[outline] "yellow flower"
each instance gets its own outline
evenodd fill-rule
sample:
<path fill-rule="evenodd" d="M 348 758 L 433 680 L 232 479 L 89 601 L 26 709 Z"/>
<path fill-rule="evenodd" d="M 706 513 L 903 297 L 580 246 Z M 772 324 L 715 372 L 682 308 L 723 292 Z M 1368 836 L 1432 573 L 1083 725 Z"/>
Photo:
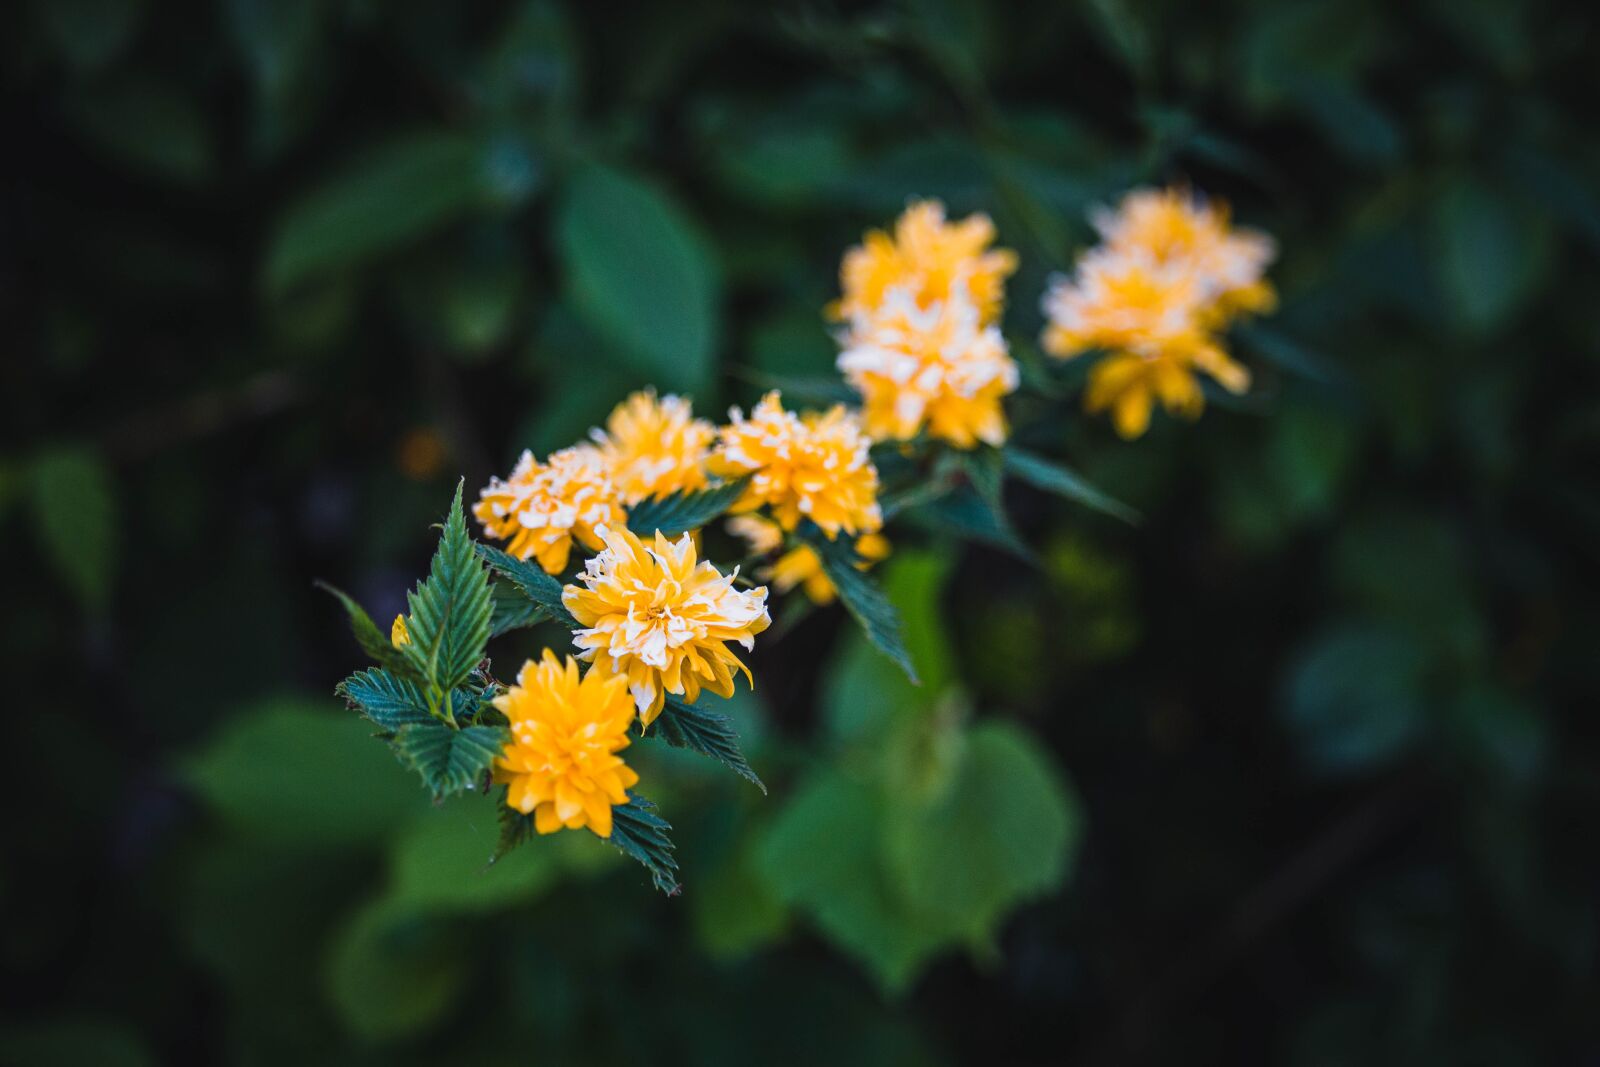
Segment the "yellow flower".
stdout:
<path fill-rule="evenodd" d="M 925 427 L 929 434 L 965 449 L 982 442 L 998 447 L 1008 434 L 1001 399 L 1018 388 L 1019 372 L 997 327 L 981 325 L 977 307 L 960 295 L 919 308 L 904 292 L 893 292 L 876 312 L 856 319 L 837 366 L 864 398 L 864 425 L 873 439 L 911 440 Z"/>
<path fill-rule="evenodd" d="M 1091 370 L 1084 402 L 1090 413 L 1111 409 L 1118 434 L 1131 440 L 1145 433 L 1155 399 L 1171 414 L 1197 418 L 1205 403 L 1195 372 L 1204 371 L 1234 394 L 1248 390 L 1250 373 L 1230 357 L 1208 330 L 1208 301 L 1198 275 L 1179 264 L 1157 265 L 1151 257 L 1099 248 L 1083 256 L 1073 279 L 1056 279 L 1046 297 L 1045 308 L 1049 321 L 1042 341 L 1047 353 L 1067 359 L 1094 348 L 1110 353 Z"/>
<path fill-rule="evenodd" d="M 530 452 L 524 451 L 510 479 L 493 478 L 473 510 L 488 535 L 509 540 L 506 551 L 520 559 L 535 557 L 546 572 L 557 575 L 566 568 L 573 539 L 594 551 L 603 546 L 595 530 L 602 525 L 618 525 L 625 521 L 618 494 L 599 451 L 591 446 L 581 445 L 552 453 L 546 464 L 538 464 Z"/>
<path fill-rule="evenodd" d="M 774 521 L 758 515 L 749 513 L 734 516 L 728 519 L 726 525 L 729 532 L 747 541 L 752 555 L 767 555 L 782 547 L 784 538 L 782 528 Z"/>
<path fill-rule="evenodd" d="M 770 581 L 779 592 L 787 593 L 798 585 L 815 604 L 824 605 L 831 603 L 837 596 L 837 588 L 822 568 L 821 560 L 813 548 L 802 544 L 779 557 L 772 565 L 761 572 L 760 576 Z M 856 541 L 856 551 L 863 558 L 856 566 L 861 570 L 866 570 L 874 563 L 886 558 L 890 551 L 890 542 L 880 534 L 865 534 Z"/>
<path fill-rule="evenodd" d="M 578 661 L 567 655 L 564 664 L 547 648 L 541 662 L 526 661 L 515 684 L 493 702 L 509 721 L 511 738 L 494 764 L 494 782 L 508 785 L 507 806 L 534 817 L 539 834 L 587 827 L 603 839 L 612 835 L 612 807 L 628 803 L 627 789 L 638 782 L 638 777 L 616 753 L 629 745 L 628 728 L 635 715 L 624 679 L 589 670 L 580 680 Z"/>
<path fill-rule="evenodd" d="M 783 409 L 778 391 L 764 396 L 747 420 L 738 407 L 730 411 L 730 424 L 720 429 L 718 445 L 710 463 L 714 472 L 727 478 L 752 473 L 749 485 L 731 510 L 738 512 L 752 511 L 766 504 L 785 530 L 795 530 L 803 517 L 812 520 L 831 540 L 841 529 L 850 534 L 876 531 L 883 523 L 877 499 L 878 475 L 869 455 L 870 443 L 855 416 L 839 405 L 824 413 L 809 413 L 802 418 Z"/>
<path fill-rule="evenodd" d="M 663 497 L 675 492 L 700 490 L 708 484 L 705 463 L 717 431 L 710 422 L 693 418 L 689 401 L 671 394 L 658 399 L 653 389 L 634 393 L 611 412 L 604 431 L 596 429 L 591 434 L 624 503 L 630 506 L 646 499 Z"/>
<path fill-rule="evenodd" d="M 1128 192 L 1115 212 L 1101 207 L 1090 216 L 1106 247 L 1117 253 L 1136 253 L 1150 258 L 1156 266 L 1173 266 L 1195 275 L 1207 304 L 1206 315 L 1213 325 L 1223 325 L 1236 314 L 1268 312 L 1275 303 L 1275 292 L 1263 274 L 1276 254 L 1272 238 L 1255 230 L 1231 228 L 1227 204 L 1199 197 L 1188 190 L 1174 187 L 1162 190 L 1143 188 Z"/>
<path fill-rule="evenodd" d="M 949 300 L 958 295 L 968 297 L 978 308 L 984 324 L 997 320 L 1002 306 L 1004 281 L 1017 267 L 1017 255 L 1009 249 L 987 249 L 995 238 L 995 229 L 987 215 L 975 214 L 955 223 L 946 223 L 943 204 L 934 199 L 912 203 L 897 221 L 893 237 L 880 229 L 867 232 L 863 244 L 852 248 L 845 255 L 841 269 L 842 298 L 828 309 L 835 319 L 849 319 L 875 311 L 892 290 L 906 291 L 919 306 Z"/>
<path fill-rule="evenodd" d="M 391 631 L 391 643 L 394 648 L 398 649 L 410 643 L 409 631 L 407 621 L 403 614 L 397 614 L 392 624 Z"/>
<path fill-rule="evenodd" d="M 573 634 L 580 658 L 592 662 L 594 672 L 623 678 L 646 727 L 659 715 L 668 692 L 696 701 L 703 687 L 725 698 L 733 694 L 733 670 L 742 670 L 753 685 L 748 669 L 726 645 L 738 641 L 748 652 L 756 635 L 769 626 L 765 587 L 745 592 L 734 587 L 735 574 L 724 576 L 710 562 L 698 562 L 694 539 L 687 533 L 672 543 L 657 530 L 651 546 L 621 527 L 600 531 L 606 548 L 588 561 L 579 585 L 566 585 L 562 600 L 583 628 Z"/>

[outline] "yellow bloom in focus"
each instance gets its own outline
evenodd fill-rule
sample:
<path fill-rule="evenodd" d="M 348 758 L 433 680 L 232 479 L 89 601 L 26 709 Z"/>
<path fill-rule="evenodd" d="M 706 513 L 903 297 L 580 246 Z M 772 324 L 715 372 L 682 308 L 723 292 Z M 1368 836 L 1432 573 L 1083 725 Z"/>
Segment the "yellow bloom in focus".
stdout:
<path fill-rule="evenodd" d="M 603 839 L 612 835 L 612 807 L 628 803 L 627 789 L 640 780 L 616 753 L 630 744 L 628 729 L 635 715 L 624 679 L 589 670 L 580 680 L 578 662 L 569 655 L 563 663 L 547 648 L 540 663 L 526 661 L 515 684 L 493 702 L 509 721 L 511 738 L 494 764 L 494 781 L 509 786 L 505 802 L 513 809 L 533 816 L 539 834 L 587 827 Z"/>
<path fill-rule="evenodd" d="M 1091 213 L 1091 220 L 1102 237 L 1104 246 L 1113 252 L 1148 257 L 1156 266 L 1176 268 L 1195 277 L 1207 302 L 1206 316 L 1213 325 L 1223 325 L 1236 314 L 1269 312 L 1277 297 L 1263 274 L 1275 255 L 1275 244 L 1269 236 L 1251 229 L 1232 229 L 1226 203 L 1204 199 L 1183 188 L 1158 189 L 1145 188 L 1129 192 L 1115 211 L 1101 208 Z"/>
<path fill-rule="evenodd" d="M 856 417 L 842 406 L 800 417 L 783 409 L 778 391 L 765 395 L 747 419 L 737 407 L 730 411 L 730 424 L 721 428 L 711 463 L 712 471 L 727 478 L 752 473 L 751 481 L 732 511 L 752 511 L 766 504 L 784 530 L 794 530 L 803 518 L 812 520 L 831 540 L 842 530 L 851 535 L 881 529 L 882 515 L 877 501 L 878 475 L 869 455 L 870 443 Z"/>
<path fill-rule="evenodd" d="M 653 390 L 635 392 L 613 410 L 607 420 L 605 429 L 590 432 L 624 503 L 630 506 L 650 498 L 660 498 L 676 492 L 701 490 L 707 485 L 706 460 L 717 433 L 713 424 L 693 417 L 690 402 L 672 394 L 658 399 Z"/>
<path fill-rule="evenodd" d="M 1011 249 L 989 249 L 996 231 L 988 216 L 976 213 L 958 222 L 945 222 L 944 205 L 935 199 L 912 203 L 897 221 L 893 237 L 880 229 L 867 232 L 863 244 L 849 249 L 841 266 L 842 298 L 828 309 L 833 318 L 849 319 L 878 310 L 891 291 L 905 291 L 921 307 L 963 296 L 975 303 L 985 324 L 997 320 L 1002 306 L 1004 280 L 1017 269 L 1017 256 Z"/>
<path fill-rule="evenodd" d="M 556 575 L 566 568 L 574 538 L 593 551 L 603 547 L 596 530 L 600 526 L 621 524 L 624 520 L 619 495 L 598 449 L 581 445 L 552 453 L 545 464 L 536 463 L 531 452 L 524 452 L 509 479 L 494 478 L 482 492 L 473 512 L 489 535 L 510 541 L 505 551 L 521 560 L 534 556 L 545 571 Z"/>
<path fill-rule="evenodd" d="M 410 643 L 409 631 L 407 621 L 403 614 L 397 614 L 391 628 L 391 643 L 394 648 L 398 649 Z"/>
<path fill-rule="evenodd" d="M 703 688 L 727 698 L 733 694 L 733 670 L 742 670 L 753 685 L 749 671 L 726 644 L 736 641 L 749 651 L 756 635 L 770 626 L 765 587 L 746 592 L 734 587 L 734 575 L 722 575 L 710 562 L 698 562 L 694 539 L 686 533 L 673 543 L 657 531 L 650 546 L 621 527 L 600 531 L 606 548 L 587 562 L 579 584 L 564 587 L 563 603 L 583 627 L 573 635 L 581 659 L 592 662 L 593 672 L 625 679 L 643 724 L 647 726 L 660 714 L 667 692 L 695 701 Z"/>
<path fill-rule="evenodd" d="M 1001 398 L 1017 389 L 1020 374 L 997 327 L 981 325 L 978 309 L 963 295 L 919 308 L 904 292 L 894 292 L 876 312 L 857 319 L 837 360 L 839 369 L 863 397 L 865 430 L 875 439 L 910 440 L 926 427 L 928 434 L 965 449 L 982 442 L 999 447 L 1008 435 Z"/>

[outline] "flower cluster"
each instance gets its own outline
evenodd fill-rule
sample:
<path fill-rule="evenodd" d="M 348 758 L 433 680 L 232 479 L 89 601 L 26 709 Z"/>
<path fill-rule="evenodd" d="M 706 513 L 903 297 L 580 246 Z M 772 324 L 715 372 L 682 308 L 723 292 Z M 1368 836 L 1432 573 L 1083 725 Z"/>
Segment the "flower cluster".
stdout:
<path fill-rule="evenodd" d="M 1092 219 L 1103 240 L 1080 258 L 1074 276 L 1055 278 L 1043 304 L 1049 321 L 1041 342 L 1048 353 L 1064 360 L 1094 349 L 1108 354 L 1091 369 L 1084 405 L 1091 413 L 1110 409 L 1118 432 L 1127 439 L 1144 434 L 1156 400 L 1171 414 L 1194 418 L 1202 412 L 1205 400 L 1195 372 L 1204 372 L 1234 394 L 1248 389 L 1249 373 L 1229 356 L 1216 336 L 1238 316 L 1270 310 L 1276 296 L 1263 275 L 1274 254 L 1273 242 L 1263 234 L 1231 228 L 1225 206 L 1203 201 L 1184 189 L 1136 190 L 1125 197 L 1117 211 L 1099 210 Z"/>
<path fill-rule="evenodd" d="M 552 453 L 544 464 L 538 463 L 531 452 L 524 451 L 509 479 L 492 478 L 473 511 L 487 533 L 508 541 L 507 551 L 521 560 L 533 556 L 548 573 L 559 573 L 566 569 L 573 540 L 595 551 L 601 547 L 598 529 L 622 521 L 621 498 L 600 449 L 581 444 Z"/>
<path fill-rule="evenodd" d="M 689 400 L 673 395 L 658 399 L 652 389 L 633 394 L 615 408 L 607 420 L 604 430 L 596 429 L 590 432 L 623 503 L 630 506 L 647 499 L 658 499 L 676 492 L 702 490 L 708 485 L 706 461 L 717 431 L 710 422 L 693 417 Z"/>
<path fill-rule="evenodd" d="M 724 477 L 749 476 L 750 481 L 732 510 L 743 513 L 765 507 L 784 530 L 793 532 L 804 518 L 810 520 L 831 540 L 841 532 L 851 535 L 874 532 L 883 524 L 877 497 L 880 479 L 870 456 L 870 443 L 856 415 L 840 405 L 821 413 L 798 415 L 784 409 L 778 391 L 767 393 L 747 417 L 738 407 L 730 410 L 730 423 L 721 429 L 711 466 Z"/>
<path fill-rule="evenodd" d="M 864 401 L 863 419 L 866 431 L 875 439 L 909 441 L 922 432 L 966 450 L 982 443 L 999 446 L 1007 434 L 1001 399 L 1018 387 L 1019 374 L 996 323 L 1003 308 L 1003 283 L 1018 265 L 1014 251 L 990 248 L 995 230 L 987 216 L 975 215 L 956 223 L 946 223 L 943 206 L 936 201 L 912 203 L 898 221 L 894 236 L 875 230 L 845 256 L 841 272 L 844 297 L 829 310 L 846 321 L 837 366 Z"/>

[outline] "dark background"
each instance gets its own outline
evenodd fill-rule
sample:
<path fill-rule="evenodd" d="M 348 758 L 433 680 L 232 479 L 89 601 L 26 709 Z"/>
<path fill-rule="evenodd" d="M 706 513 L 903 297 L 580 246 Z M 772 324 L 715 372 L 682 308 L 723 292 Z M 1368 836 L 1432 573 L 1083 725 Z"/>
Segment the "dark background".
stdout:
<path fill-rule="evenodd" d="M 1512 1 L 1018 4 L 586 4 L 36 1 L 0 15 L 6 162 L 0 169 L 0 500 L 7 707 L 0 891 L 0 1051 L 7 1062 L 913 1062 L 1550 1064 L 1599 1059 L 1600 727 L 1596 544 L 1600 542 L 1600 141 L 1593 6 Z M 1017 486 L 1008 501 L 1040 564 L 891 530 L 901 553 L 938 571 L 947 678 L 980 720 L 1013 722 L 1048 750 L 1071 799 L 1077 848 L 1059 889 L 1004 914 L 989 947 L 919 956 L 903 991 L 886 990 L 871 948 L 826 937 L 745 863 L 806 775 L 845 759 L 831 722 L 876 691 L 844 682 L 858 647 L 836 608 L 758 649 L 756 694 L 739 712 L 771 797 L 677 759 L 653 769 L 684 860 L 685 896 L 666 901 L 592 841 L 570 834 L 487 889 L 429 872 L 477 869 L 482 847 L 450 850 L 481 816 L 437 812 L 330 692 L 360 656 L 313 577 L 335 580 L 387 620 L 423 567 L 451 488 L 576 439 L 631 387 L 687 390 L 710 418 L 775 375 L 826 376 L 835 350 L 821 317 L 845 248 L 920 194 L 990 214 L 1024 265 L 1008 286 L 1007 335 L 1020 353 L 1035 344 L 1044 282 L 1091 239 L 1083 213 L 1139 182 L 1189 180 L 1278 238 L 1281 311 L 1232 342 L 1257 376 L 1251 395 L 1128 444 L 1072 406 L 1032 409 L 1034 440 L 1146 515 L 1136 529 Z"/>

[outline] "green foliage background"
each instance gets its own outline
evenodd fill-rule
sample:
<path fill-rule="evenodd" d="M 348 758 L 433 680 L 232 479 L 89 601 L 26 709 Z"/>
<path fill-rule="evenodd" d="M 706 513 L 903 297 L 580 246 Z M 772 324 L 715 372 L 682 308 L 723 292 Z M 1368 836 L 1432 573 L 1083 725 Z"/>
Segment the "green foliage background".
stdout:
<path fill-rule="evenodd" d="M 0 14 L 7 158 L 0 237 L 0 500 L 8 702 L 0 880 L 0 1060 L 23 1063 L 797 1062 L 1556 1063 L 1599 1056 L 1596 900 L 1600 900 L 1599 334 L 1600 144 L 1592 6 L 1507 0 L 1173 3 L 581 4 L 235 0 L 191 7 L 126 0 L 34 0 Z M 1089 239 L 1084 210 L 1139 181 L 1190 180 L 1280 240 L 1281 313 L 1235 338 L 1258 381 L 1251 395 L 1129 445 L 1074 409 L 1029 441 L 1144 515 L 1136 528 L 1058 498 L 1021 468 L 1005 499 L 1033 561 L 929 531 L 902 531 L 884 578 L 924 685 L 913 689 L 833 608 L 758 647 L 756 694 L 732 709 L 769 796 L 692 754 L 639 747 L 640 773 L 677 828 L 685 895 L 662 899 L 638 868 L 580 834 L 539 841 L 486 870 L 498 831 L 490 804 L 464 797 L 439 808 L 330 691 L 360 660 L 336 605 L 310 586 L 325 576 L 389 619 L 427 563 L 450 489 L 577 438 L 633 386 L 687 390 L 708 415 L 776 380 L 830 375 L 834 348 L 820 317 L 843 249 L 920 194 L 991 214 L 1024 265 L 1009 287 L 1007 335 L 1027 356 L 1045 281 Z M 549 629 L 497 638 L 496 664 L 519 662 Z"/>

